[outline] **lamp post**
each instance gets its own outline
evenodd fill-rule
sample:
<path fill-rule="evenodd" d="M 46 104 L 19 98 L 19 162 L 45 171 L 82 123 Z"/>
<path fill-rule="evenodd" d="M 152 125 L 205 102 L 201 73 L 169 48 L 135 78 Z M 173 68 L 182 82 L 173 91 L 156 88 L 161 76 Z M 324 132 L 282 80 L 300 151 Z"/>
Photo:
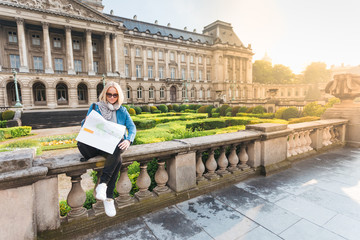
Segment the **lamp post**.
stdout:
<path fill-rule="evenodd" d="M 102 78 L 103 86 L 105 89 L 105 75 L 103 73 Z"/>
<path fill-rule="evenodd" d="M 22 104 L 20 103 L 18 89 L 16 75 L 17 77 L 17 73 L 15 69 L 12 70 L 12 71 L 14 78 L 15 89 L 16 99 L 16 103 L 14 107 L 22 107 Z"/>

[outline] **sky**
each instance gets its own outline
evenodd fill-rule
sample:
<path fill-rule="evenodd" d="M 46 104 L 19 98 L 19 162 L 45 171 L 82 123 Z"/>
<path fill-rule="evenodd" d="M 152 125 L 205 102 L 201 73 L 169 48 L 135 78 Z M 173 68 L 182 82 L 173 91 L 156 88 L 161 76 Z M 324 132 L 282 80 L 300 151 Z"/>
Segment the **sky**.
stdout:
<path fill-rule="evenodd" d="M 171 22 L 171 27 L 182 29 L 186 26 L 189 31 L 196 29 L 198 33 L 202 33 L 203 28 L 215 21 L 219 20 L 231 23 L 235 32 L 245 46 L 251 43 L 254 54 L 253 61 L 262 59 L 266 52 L 274 64 L 281 64 L 289 67 L 296 74 L 302 73 L 311 62 L 326 62 L 328 69 L 333 65 L 338 66 L 342 64 L 356 66 L 360 64 L 360 16 L 358 12 L 360 8 L 360 1 L 356 0 L 175 0 L 133 0 L 129 1 L 119 0 L 103 0 L 104 12 L 109 13 L 112 9 L 115 15 L 130 18 L 137 14 L 137 20 L 153 23 L 158 20 L 159 25 L 166 25 Z"/>

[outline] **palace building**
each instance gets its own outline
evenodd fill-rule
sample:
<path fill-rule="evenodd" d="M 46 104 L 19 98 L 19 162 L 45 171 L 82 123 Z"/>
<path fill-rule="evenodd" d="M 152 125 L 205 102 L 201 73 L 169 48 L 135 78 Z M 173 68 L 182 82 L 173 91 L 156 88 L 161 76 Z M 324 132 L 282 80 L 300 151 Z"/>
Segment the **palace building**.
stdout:
<path fill-rule="evenodd" d="M 15 82 L 16 77 L 20 101 L 25 110 L 81 108 L 88 107 L 90 103 L 95 102 L 103 87 L 103 81 L 116 81 L 122 86 L 126 103 L 135 105 L 171 103 L 188 103 L 209 104 L 219 102 L 237 103 L 258 102 L 269 98 L 268 90 L 274 87 L 252 83 L 252 60 L 253 52 L 249 43 L 246 47 L 233 30 L 231 24 L 218 20 L 204 27 L 202 33 L 173 28 L 169 25 L 163 26 L 158 24 L 139 21 L 135 17 L 130 19 L 103 13 L 102 0 L 0 0 L 0 106 L 11 107 L 16 103 Z M 303 99 L 307 89 L 306 85 L 296 87 L 292 86 L 291 97 Z M 278 97 L 290 97 L 290 90 L 282 85 L 283 90 L 279 91 Z"/>

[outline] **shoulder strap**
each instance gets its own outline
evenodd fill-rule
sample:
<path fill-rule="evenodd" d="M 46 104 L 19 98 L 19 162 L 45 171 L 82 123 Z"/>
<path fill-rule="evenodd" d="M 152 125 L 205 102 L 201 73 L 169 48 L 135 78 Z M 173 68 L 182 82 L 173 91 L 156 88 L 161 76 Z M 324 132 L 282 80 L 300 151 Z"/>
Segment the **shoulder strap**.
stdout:
<path fill-rule="evenodd" d="M 95 110 L 96 103 L 93 103 L 92 108 L 92 110 Z"/>

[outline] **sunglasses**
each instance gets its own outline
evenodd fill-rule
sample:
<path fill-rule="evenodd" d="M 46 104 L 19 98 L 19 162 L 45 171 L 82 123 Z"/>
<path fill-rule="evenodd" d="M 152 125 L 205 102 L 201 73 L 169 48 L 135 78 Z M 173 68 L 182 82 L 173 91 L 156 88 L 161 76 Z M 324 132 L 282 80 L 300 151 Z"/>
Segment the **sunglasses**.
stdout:
<path fill-rule="evenodd" d="M 113 94 L 109 93 L 106 93 L 106 96 L 110 98 L 113 97 L 114 98 L 118 98 L 118 94 L 117 93 Z"/>

